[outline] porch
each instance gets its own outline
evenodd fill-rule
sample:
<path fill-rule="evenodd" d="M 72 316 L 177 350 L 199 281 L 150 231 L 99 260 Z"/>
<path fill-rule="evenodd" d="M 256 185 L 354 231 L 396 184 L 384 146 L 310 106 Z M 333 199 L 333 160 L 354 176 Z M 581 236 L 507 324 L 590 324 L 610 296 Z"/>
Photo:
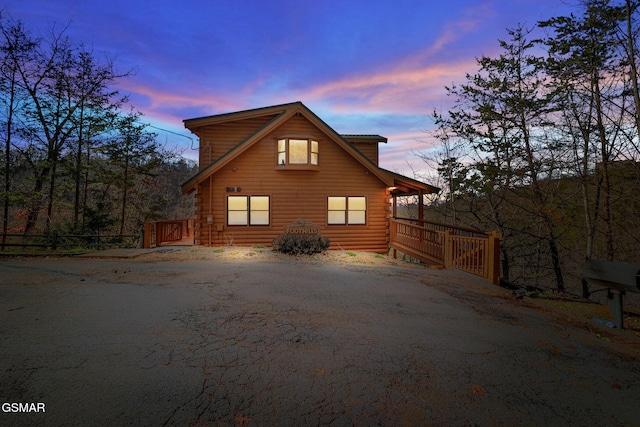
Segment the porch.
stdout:
<path fill-rule="evenodd" d="M 489 282 L 495 285 L 499 284 L 500 274 L 500 233 L 495 231 L 489 232 L 483 232 L 475 229 L 456 227 L 438 223 L 401 218 L 390 218 L 390 241 L 389 245 L 395 257 L 398 251 L 425 263 L 442 265 L 446 268 L 455 268 L 482 277 Z"/>
<path fill-rule="evenodd" d="M 143 245 L 144 248 L 151 248 L 163 246 L 192 246 L 194 243 L 194 218 L 188 218 L 186 219 L 181 219 L 160 221 L 145 223 Z"/>
<path fill-rule="evenodd" d="M 500 278 L 500 245 L 501 235 L 498 231 L 486 232 L 479 230 L 425 221 L 425 195 L 438 193 L 439 189 L 400 175 L 395 174 L 394 187 L 388 188 L 391 201 L 391 217 L 389 221 L 389 246 L 395 257 L 399 251 L 424 263 L 441 265 L 447 268 L 455 268 L 481 277 L 493 284 L 498 285 Z M 417 219 L 403 217 L 400 204 L 406 207 L 410 205 L 417 207 Z"/>

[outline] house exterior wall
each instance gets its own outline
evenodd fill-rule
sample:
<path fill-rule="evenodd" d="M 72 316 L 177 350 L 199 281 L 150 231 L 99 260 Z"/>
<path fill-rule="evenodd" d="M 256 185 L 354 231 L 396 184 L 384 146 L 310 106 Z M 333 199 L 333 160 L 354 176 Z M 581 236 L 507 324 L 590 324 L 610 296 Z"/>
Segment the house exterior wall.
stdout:
<path fill-rule="evenodd" d="M 200 138 L 199 166 L 200 171 L 225 154 L 241 142 L 250 136 L 270 121 L 275 116 L 263 116 L 243 120 L 221 123 L 214 126 L 206 126 L 193 131 Z"/>
<path fill-rule="evenodd" d="M 198 185 L 196 197 L 196 244 L 210 246 L 233 244 L 238 245 L 251 245 L 258 244 L 270 246 L 273 239 L 284 232 L 282 228 L 301 218 L 307 220 L 320 227 L 320 234 L 330 239 L 332 249 L 370 250 L 385 253 L 388 249 L 389 215 L 390 211 L 389 194 L 385 184 L 366 170 L 359 162 L 304 117 L 295 116 L 263 138 L 210 177 L 205 179 Z M 309 136 L 319 141 L 319 165 L 313 170 L 294 170 L 290 167 L 277 165 L 277 139 L 286 135 Z M 265 226 L 241 226 L 227 225 L 227 199 L 229 195 L 270 196 L 270 224 Z M 200 128 L 197 133 L 202 139 L 211 138 L 213 157 L 205 148 L 201 149 L 201 166 L 208 159 L 221 155 L 256 130 L 257 123 L 254 119 L 244 127 L 239 121 L 220 129 Z M 366 225 L 329 225 L 327 202 L 328 196 L 365 196 L 367 202 Z M 224 140 L 228 141 L 219 151 L 216 144 Z M 234 138 L 232 127 L 237 132 Z"/>
<path fill-rule="evenodd" d="M 378 141 L 370 141 L 366 142 L 345 138 L 345 140 L 351 144 L 370 160 L 376 165 L 380 164 L 379 163 L 379 152 Z"/>

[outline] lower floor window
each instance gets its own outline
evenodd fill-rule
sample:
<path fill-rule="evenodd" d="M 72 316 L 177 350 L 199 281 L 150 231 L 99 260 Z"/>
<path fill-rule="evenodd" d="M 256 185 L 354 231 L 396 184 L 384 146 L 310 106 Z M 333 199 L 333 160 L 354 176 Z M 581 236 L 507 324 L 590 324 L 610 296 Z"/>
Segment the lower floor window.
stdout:
<path fill-rule="evenodd" d="M 270 205 L 269 196 L 227 196 L 227 225 L 269 225 L 269 207 Z"/>
<path fill-rule="evenodd" d="M 355 197 L 337 196 L 330 196 L 328 199 L 328 225 L 349 225 L 366 224 L 366 198 L 359 196 Z"/>

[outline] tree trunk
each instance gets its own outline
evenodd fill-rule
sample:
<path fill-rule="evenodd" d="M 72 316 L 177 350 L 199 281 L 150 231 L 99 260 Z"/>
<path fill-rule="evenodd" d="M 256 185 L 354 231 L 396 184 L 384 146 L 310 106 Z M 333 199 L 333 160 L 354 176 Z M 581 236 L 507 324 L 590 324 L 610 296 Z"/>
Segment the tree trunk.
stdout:
<path fill-rule="evenodd" d="M 631 0 L 626 0 L 626 35 L 628 60 L 630 67 L 629 77 L 632 84 L 633 97 L 635 108 L 635 114 L 634 116 L 637 134 L 640 135 L 640 90 L 638 84 L 638 78 L 635 54 L 635 49 L 634 42 L 635 38 L 633 34 L 632 21 L 632 15 Z"/>
<path fill-rule="evenodd" d="M 553 226 L 553 221 L 548 212 L 543 192 L 538 181 L 538 170 L 535 164 L 527 123 L 522 110 L 520 113 L 520 127 L 522 132 L 525 151 L 526 152 L 528 168 L 531 175 L 533 195 L 533 203 L 539 216 L 542 220 L 544 228 L 545 238 L 548 244 L 550 252 L 553 272 L 555 277 L 557 290 L 563 292 L 565 289 L 563 275 L 560 261 L 559 252 Z"/>
<path fill-rule="evenodd" d="M 82 229 L 84 230 L 86 222 L 86 210 L 88 198 L 89 178 L 89 170 L 87 169 L 84 174 L 84 186 L 83 191 L 81 208 L 82 214 Z M 87 146 L 87 164 L 89 167 L 90 155 L 90 148 L 91 147 Z"/>
<path fill-rule="evenodd" d="M 35 195 L 29 203 L 26 222 L 24 232 L 24 234 L 29 234 L 36 226 L 42 204 L 41 198 L 46 178 L 49 172 L 49 168 L 45 168 L 37 175 L 35 184 L 34 185 L 33 194 Z"/>
<path fill-rule="evenodd" d="M 594 77 L 595 89 L 596 115 L 598 134 L 600 140 L 602 161 L 601 163 L 603 207 L 603 219 L 605 226 L 605 239 L 607 260 L 614 261 L 614 255 L 613 234 L 611 220 L 611 193 L 610 180 L 608 166 L 610 159 L 608 144 L 606 137 L 606 131 L 603 123 L 602 102 L 599 82 L 597 74 Z"/>
<path fill-rule="evenodd" d="M 11 171 L 10 163 L 11 159 L 11 140 L 13 131 L 12 126 L 15 97 L 15 79 L 12 78 L 10 88 L 10 97 L 8 105 L 9 106 L 8 111 L 6 129 L 5 160 L 4 170 L 5 174 L 5 178 L 3 208 L 3 217 L 2 242 L 1 250 L 4 251 L 6 242 L 6 235 L 8 231 L 8 222 L 10 206 L 10 199 L 9 195 L 11 187 L 10 173 Z"/>
<path fill-rule="evenodd" d="M 47 214 L 45 228 L 46 233 L 50 232 L 51 228 L 51 224 L 53 213 L 53 209 L 55 189 L 56 178 L 57 168 L 57 160 L 53 162 L 51 170 L 51 175 L 49 183 L 48 197 L 47 210 Z"/>
<path fill-rule="evenodd" d="M 128 175 L 129 157 L 127 154 L 125 160 L 123 194 L 121 212 L 120 235 L 124 234 L 125 219 L 127 199 L 128 187 Z"/>
<path fill-rule="evenodd" d="M 79 223 L 80 209 L 82 169 L 83 131 L 84 121 L 84 104 L 82 101 L 79 108 L 80 114 L 78 128 L 78 140 L 76 154 L 76 161 L 74 173 L 75 189 L 73 219 L 73 225 L 75 229 Z"/>

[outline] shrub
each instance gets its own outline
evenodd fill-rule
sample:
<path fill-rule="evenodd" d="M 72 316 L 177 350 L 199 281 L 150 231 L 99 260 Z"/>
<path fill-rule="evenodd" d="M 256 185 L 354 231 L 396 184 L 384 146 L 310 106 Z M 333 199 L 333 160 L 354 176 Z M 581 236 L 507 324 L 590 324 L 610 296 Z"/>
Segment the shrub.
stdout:
<path fill-rule="evenodd" d="M 330 245 L 330 240 L 319 235 L 305 234 L 282 234 L 274 239 L 272 243 L 273 249 L 279 252 L 295 255 L 303 254 L 308 255 L 322 252 L 328 249 Z"/>

